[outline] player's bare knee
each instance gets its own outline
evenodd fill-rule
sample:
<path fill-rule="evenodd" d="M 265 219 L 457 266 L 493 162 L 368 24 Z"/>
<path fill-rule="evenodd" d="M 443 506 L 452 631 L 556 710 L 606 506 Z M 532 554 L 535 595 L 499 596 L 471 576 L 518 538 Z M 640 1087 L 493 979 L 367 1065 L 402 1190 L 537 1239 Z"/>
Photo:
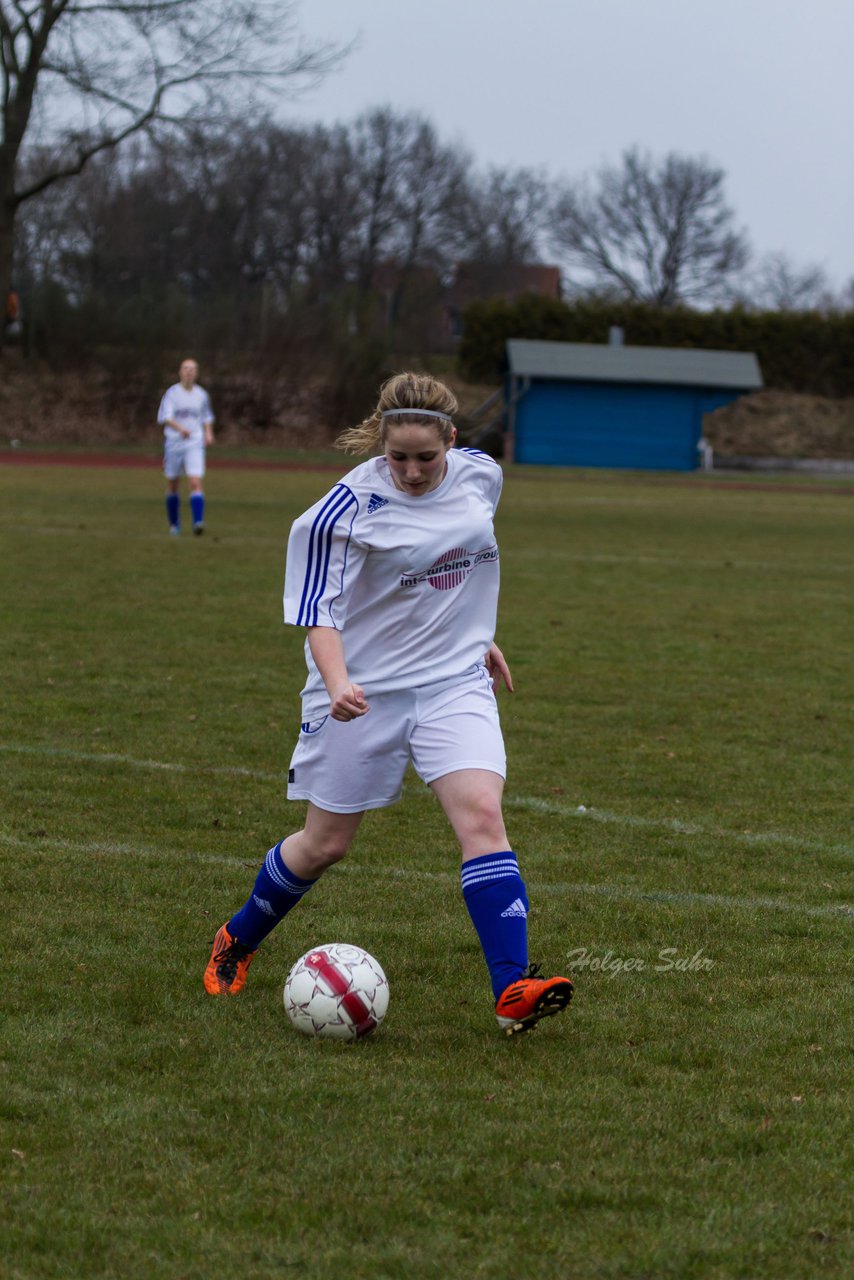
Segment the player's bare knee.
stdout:
<path fill-rule="evenodd" d="M 469 798 L 461 824 L 469 838 L 478 838 L 489 843 L 500 842 L 505 833 L 502 809 L 500 799 L 487 790 L 481 793 L 473 793 Z"/>
<path fill-rule="evenodd" d="M 313 869 L 318 874 L 339 862 L 345 857 L 348 851 L 350 842 L 347 838 L 336 833 L 330 833 L 314 839 L 310 847 L 303 849 L 303 856 L 306 862 L 312 864 Z"/>
<path fill-rule="evenodd" d="M 323 843 L 320 853 L 320 856 L 324 859 L 325 865 L 332 865 L 342 860 L 347 854 L 349 847 L 349 841 L 341 838 L 332 838 Z"/>

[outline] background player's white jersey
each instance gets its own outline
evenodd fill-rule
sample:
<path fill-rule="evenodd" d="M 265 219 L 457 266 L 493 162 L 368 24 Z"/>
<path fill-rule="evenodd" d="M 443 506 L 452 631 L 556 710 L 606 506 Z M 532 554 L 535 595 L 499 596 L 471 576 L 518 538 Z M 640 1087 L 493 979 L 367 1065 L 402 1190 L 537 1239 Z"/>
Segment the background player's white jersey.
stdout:
<path fill-rule="evenodd" d="M 191 432 L 189 443 L 204 443 L 204 426 L 206 422 L 213 423 L 214 418 L 208 393 L 196 383 L 190 390 L 185 389 L 179 382 L 169 387 L 163 395 L 158 413 L 158 423 L 163 424 L 166 419 L 173 419 Z M 173 428 L 163 427 L 167 439 L 177 435 Z"/>
<path fill-rule="evenodd" d="M 503 482 L 502 470 L 492 458 L 476 450 L 452 449 L 447 454 L 448 470 L 439 487 L 416 497 L 395 488 L 385 457 L 372 458 L 353 469 L 329 493 L 293 523 L 288 545 L 284 600 L 285 621 L 299 626 L 332 626 L 341 631 L 350 681 L 363 686 L 367 695 L 432 683 L 464 672 L 481 663 L 494 637 L 500 573 L 493 521 Z M 306 643 L 309 678 L 303 692 L 303 715 L 309 719 L 328 711 L 329 697 Z"/>

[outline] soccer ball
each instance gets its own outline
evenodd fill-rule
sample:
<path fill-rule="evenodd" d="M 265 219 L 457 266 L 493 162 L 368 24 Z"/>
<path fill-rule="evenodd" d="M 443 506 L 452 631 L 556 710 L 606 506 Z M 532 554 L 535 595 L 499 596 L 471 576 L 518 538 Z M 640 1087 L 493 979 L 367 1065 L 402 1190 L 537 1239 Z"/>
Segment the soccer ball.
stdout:
<path fill-rule="evenodd" d="M 295 1028 L 304 1034 L 344 1040 L 356 1040 L 376 1030 L 385 1016 L 389 999 L 389 986 L 383 969 L 375 958 L 357 945 L 333 943 L 316 947 L 301 956 L 289 973 L 284 988 L 284 1007 Z"/>

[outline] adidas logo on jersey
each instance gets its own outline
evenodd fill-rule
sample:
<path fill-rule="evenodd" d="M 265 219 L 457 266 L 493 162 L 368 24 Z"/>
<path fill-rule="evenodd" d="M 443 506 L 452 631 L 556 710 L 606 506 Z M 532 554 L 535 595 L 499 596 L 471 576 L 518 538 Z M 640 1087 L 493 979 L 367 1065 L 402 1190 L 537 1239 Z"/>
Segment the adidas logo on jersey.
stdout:
<path fill-rule="evenodd" d="M 389 500 L 373 493 L 372 493 L 369 500 L 367 508 L 367 514 L 372 514 L 384 506 L 388 505 Z"/>
<path fill-rule="evenodd" d="M 527 918 L 527 912 L 521 899 L 517 898 L 510 906 L 501 913 L 501 918 L 512 917 L 516 917 Z"/>

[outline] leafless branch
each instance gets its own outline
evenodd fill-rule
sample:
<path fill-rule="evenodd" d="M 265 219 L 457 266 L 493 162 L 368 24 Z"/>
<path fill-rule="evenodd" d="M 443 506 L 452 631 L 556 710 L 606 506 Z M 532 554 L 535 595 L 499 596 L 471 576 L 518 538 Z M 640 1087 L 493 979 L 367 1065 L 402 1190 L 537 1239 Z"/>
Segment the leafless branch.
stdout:
<path fill-rule="evenodd" d="M 748 259 L 747 239 L 733 227 L 731 214 L 723 199 L 723 172 L 705 161 L 670 154 L 657 164 L 634 148 L 623 155 L 622 167 L 601 170 L 596 186 L 588 182 L 564 189 L 555 203 L 553 225 L 554 244 L 571 265 L 588 270 L 597 284 L 616 284 L 627 297 L 664 306 L 721 296 Z"/>

